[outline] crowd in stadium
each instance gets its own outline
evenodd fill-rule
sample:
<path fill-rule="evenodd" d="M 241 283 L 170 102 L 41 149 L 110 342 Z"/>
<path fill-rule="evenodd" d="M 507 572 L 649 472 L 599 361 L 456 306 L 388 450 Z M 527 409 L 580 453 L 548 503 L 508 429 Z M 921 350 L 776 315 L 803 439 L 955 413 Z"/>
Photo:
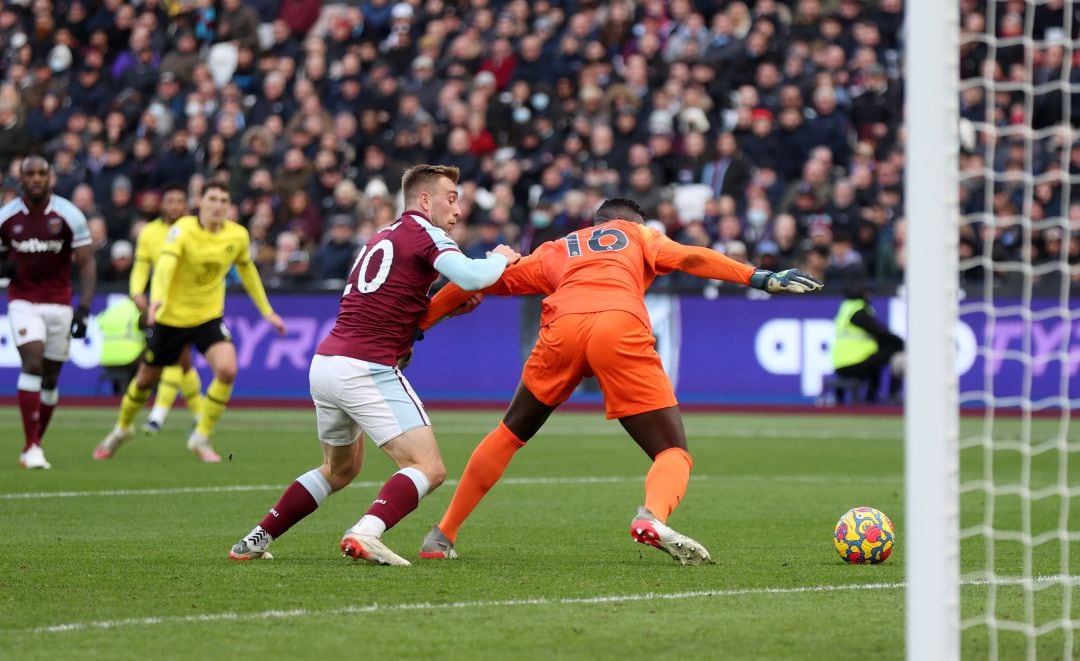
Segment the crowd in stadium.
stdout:
<path fill-rule="evenodd" d="M 368 0 L 329 4 L 314 0 L 28 0 L 6 3 L 0 15 L 3 76 L 0 91 L 0 166 L 4 199 L 18 194 L 14 166 L 19 155 L 39 150 L 55 165 L 57 194 L 70 198 L 88 216 L 103 280 L 126 282 L 135 236 L 143 221 L 158 216 L 162 186 L 189 181 L 193 200 L 205 180 L 223 181 L 232 189 L 236 218 L 249 228 L 259 269 L 270 287 L 295 287 L 344 278 L 360 243 L 395 216 L 402 170 L 418 161 L 454 165 L 462 169 L 462 216 L 454 236 L 469 255 L 480 255 L 504 241 L 527 253 L 540 243 L 590 223 L 590 214 L 605 197 L 632 197 L 675 239 L 773 269 L 797 266 L 818 277 L 863 273 L 880 282 L 899 282 L 904 265 L 902 94 L 899 63 L 903 0 L 750 0 L 534 1 Z M 981 15 L 972 0 L 967 16 Z"/>

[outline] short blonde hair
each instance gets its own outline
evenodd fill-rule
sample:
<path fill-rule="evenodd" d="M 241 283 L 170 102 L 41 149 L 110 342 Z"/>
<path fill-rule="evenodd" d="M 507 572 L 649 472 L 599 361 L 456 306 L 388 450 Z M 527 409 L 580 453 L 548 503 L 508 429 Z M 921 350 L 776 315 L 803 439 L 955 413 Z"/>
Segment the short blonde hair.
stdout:
<path fill-rule="evenodd" d="M 432 185 L 441 178 L 446 178 L 456 185 L 459 179 L 460 171 L 458 167 L 454 166 L 423 164 L 419 164 L 409 168 L 402 176 L 402 189 L 404 198 L 407 202 L 414 199 L 426 188 Z"/>

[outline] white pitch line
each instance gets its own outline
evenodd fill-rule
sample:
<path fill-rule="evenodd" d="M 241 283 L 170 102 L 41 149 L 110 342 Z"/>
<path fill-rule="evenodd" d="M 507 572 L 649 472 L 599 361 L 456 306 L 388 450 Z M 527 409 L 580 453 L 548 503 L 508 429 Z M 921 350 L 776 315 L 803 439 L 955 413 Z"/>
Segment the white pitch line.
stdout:
<path fill-rule="evenodd" d="M 159 616 L 59 624 L 31 629 L 27 633 L 62 633 L 92 629 L 113 629 L 122 627 L 167 624 L 187 624 L 309 617 L 321 617 L 382 612 L 444 610 L 530 606 L 622 603 L 716 597 L 726 597 L 765 594 L 786 594 L 903 588 L 903 583 L 880 584 L 810 586 L 790 588 L 771 588 L 693 591 L 672 593 L 649 593 L 622 595 L 611 595 L 571 598 L 540 598 L 468 601 L 445 603 L 422 602 L 381 605 L 377 603 L 331 609 L 310 610 L 306 609 L 272 610 L 249 613 L 227 612 L 180 616 Z"/>
<path fill-rule="evenodd" d="M 161 488 L 76 491 L 0 493 L 0 500 L 23 500 L 100 497 L 148 496 L 196 494 L 210 494 L 244 492 L 280 492 L 289 485 L 283 484 L 261 485 L 225 485 Z M 501 485 L 574 485 L 640 483 L 644 480 L 644 476 L 584 476 L 580 477 L 556 477 L 510 478 L 500 481 Z M 718 476 L 696 475 L 691 478 L 695 481 L 748 481 L 821 484 L 836 482 L 838 478 L 827 476 L 799 475 L 774 475 L 766 476 L 744 475 Z M 885 484 L 903 484 L 901 477 L 867 477 L 860 479 L 843 478 L 847 482 L 869 482 Z M 384 482 L 370 481 L 360 481 L 351 483 L 348 488 L 379 488 Z M 448 479 L 443 483 L 448 486 L 455 486 L 459 480 Z"/>
<path fill-rule="evenodd" d="M 902 440 L 902 430 L 859 431 L 818 429 L 787 429 L 725 428 L 721 425 L 709 427 L 697 426 L 687 420 L 687 434 L 690 439 L 752 439 L 757 438 L 778 439 L 894 441 Z M 588 425 L 582 428 L 573 428 L 558 424 L 552 424 L 538 432 L 537 440 L 547 437 L 616 436 L 626 436 L 626 432 L 618 425 Z M 314 424 L 298 424 L 290 420 L 254 428 L 243 421 L 225 421 L 218 429 L 231 432 L 252 431 L 267 429 L 277 432 L 305 433 L 314 436 L 315 430 Z M 448 423 L 440 424 L 436 422 L 434 429 L 436 433 L 484 435 L 492 431 L 490 426 Z M 85 429 L 87 424 L 70 422 L 61 424 L 53 422 L 50 428 Z"/>
<path fill-rule="evenodd" d="M 696 598 L 716 598 L 761 595 L 783 595 L 813 593 L 904 589 L 906 582 L 842 585 L 821 585 L 779 588 L 742 588 L 722 590 L 708 590 L 667 593 L 649 593 L 561 598 L 541 598 L 466 601 L 443 603 L 419 602 L 381 605 L 377 603 L 342 607 L 333 609 L 305 609 L 271 610 L 247 613 L 225 612 L 179 616 L 157 616 L 58 624 L 24 630 L 25 633 L 43 634 L 64 633 L 94 629 L 107 630 L 133 626 L 148 626 L 164 624 L 193 624 L 307 617 L 322 617 L 383 612 L 451 610 L 553 605 L 557 606 L 681 600 Z M 1080 585 L 1080 576 L 1059 575 L 1028 578 L 998 578 L 996 584 L 1000 586 L 1017 586 L 1028 585 L 1045 587 L 1054 584 Z M 963 586 L 984 586 L 990 583 L 985 580 L 962 581 Z"/>

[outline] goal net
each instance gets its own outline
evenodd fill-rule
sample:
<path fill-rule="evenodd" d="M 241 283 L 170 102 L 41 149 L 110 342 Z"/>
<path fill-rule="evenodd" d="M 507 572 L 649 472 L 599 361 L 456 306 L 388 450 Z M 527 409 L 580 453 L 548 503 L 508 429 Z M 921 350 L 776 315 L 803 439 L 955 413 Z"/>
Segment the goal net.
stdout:
<path fill-rule="evenodd" d="M 935 294 L 924 276 L 908 273 L 911 331 L 916 335 L 924 296 L 955 297 L 955 307 L 944 301 L 940 331 L 951 344 L 944 359 L 950 375 L 915 373 L 919 347 L 911 343 L 909 392 L 931 382 L 928 396 L 909 398 L 907 452 L 908 525 L 913 533 L 908 594 L 908 658 L 1076 658 L 1075 629 L 1080 623 L 1072 556 L 1080 554 L 1080 436 L 1069 428 L 1073 407 L 1080 404 L 1080 185 L 1080 61 L 1080 4 L 1069 0 L 927 0 L 908 4 L 909 166 L 919 171 L 925 159 L 948 152 L 942 174 L 951 190 L 929 190 L 935 197 L 921 212 L 936 214 L 921 226 L 934 237 L 920 257 L 939 260 L 957 270 Z M 944 97 L 928 101 L 945 121 L 956 125 L 929 134 L 912 114 L 917 97 L 928 100 L 937 75 L 943 77 Z M 935 64 L 918 55 L 930 20 L 937 20 L 946 52 Z M 918 621 L 932 581 L 937 581 L 945 604 L 930 607 L 944 625 Z M 928 479 L 937 504 L 912 495 Z M 924 190 L 914 174 L 908 181 L 910 197 Z M 952 412 L 922 400 L 943 396 Z M 952 138 L 959 149 L 927 142 Z M 943 568 L 927 568 L 935 551 Z M 932 631 L 932 644 L 912 638 Z M 918 269 L 914 242 L 908 264 Z M 941 443 L 942 453 L 919 446 Z M 943 255 L 942 242 L 957 255 Z M 937 74 L 916 69 L 935 65 Z"/>

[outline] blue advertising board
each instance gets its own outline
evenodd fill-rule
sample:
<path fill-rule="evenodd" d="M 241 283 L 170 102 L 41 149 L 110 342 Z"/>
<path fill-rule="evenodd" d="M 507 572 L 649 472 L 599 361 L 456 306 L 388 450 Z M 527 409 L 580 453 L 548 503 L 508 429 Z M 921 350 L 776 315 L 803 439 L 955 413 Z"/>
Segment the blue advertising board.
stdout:
<path fill-rule="evenodd" d="M 663 296 L 650 299 L 658 346 L 681 401 L 696 404 L 812 404 L 821 394 L 822 379 L 832 371 L 830 357 L 834 316 L 841 299 L 823 296 L 752 298 L 729 296 L 712 299 Z M 1072 323 L 1080 307 L 1062 308 L 1057 301 L 1036 301 L 1026 309 L 1016 301 L 999 301 L 992 306 L 963 301 L 956 336 L 962 399 L 969 404 L 1017 405 L 1024 397 L 1040 409 L 1080 398 L 1080 323 Z M 416 346 L 415 358 L 406 373 L 421 396 L 431 400 L 500 403 L 508 401 L 518 383 L 523 356 L 534 335 L 528 304 L 522 299 L 490 297 L 472 314 L 447 321 Z M 331 329 L 339 301 L 335 294 L 307 293 L 271 296 L 275 308 L 290 326 L 287 336 L 278 336 L 243 294 L 229 294 L 226 318 L 237 347 L 240 368 L 236 398 L 307 398 L 307 366 L 317 344 Z M 60 383 L 66 395 L 107 394 L 97 366 L 101 337 L 94 327 L 86 340 L 75 342 Z M 0 315 L 0 382 L 14 386 L 20 364 L 6 315 Z M 906 304 L 895 297 L 874 303 L 879 317 L 902 337 L 906 323 Z M 585 387 L 574 398 L 595 401 L 599 396 Z M 109 297 L 99 295 L 93 310 L 102 311 Z"/>

